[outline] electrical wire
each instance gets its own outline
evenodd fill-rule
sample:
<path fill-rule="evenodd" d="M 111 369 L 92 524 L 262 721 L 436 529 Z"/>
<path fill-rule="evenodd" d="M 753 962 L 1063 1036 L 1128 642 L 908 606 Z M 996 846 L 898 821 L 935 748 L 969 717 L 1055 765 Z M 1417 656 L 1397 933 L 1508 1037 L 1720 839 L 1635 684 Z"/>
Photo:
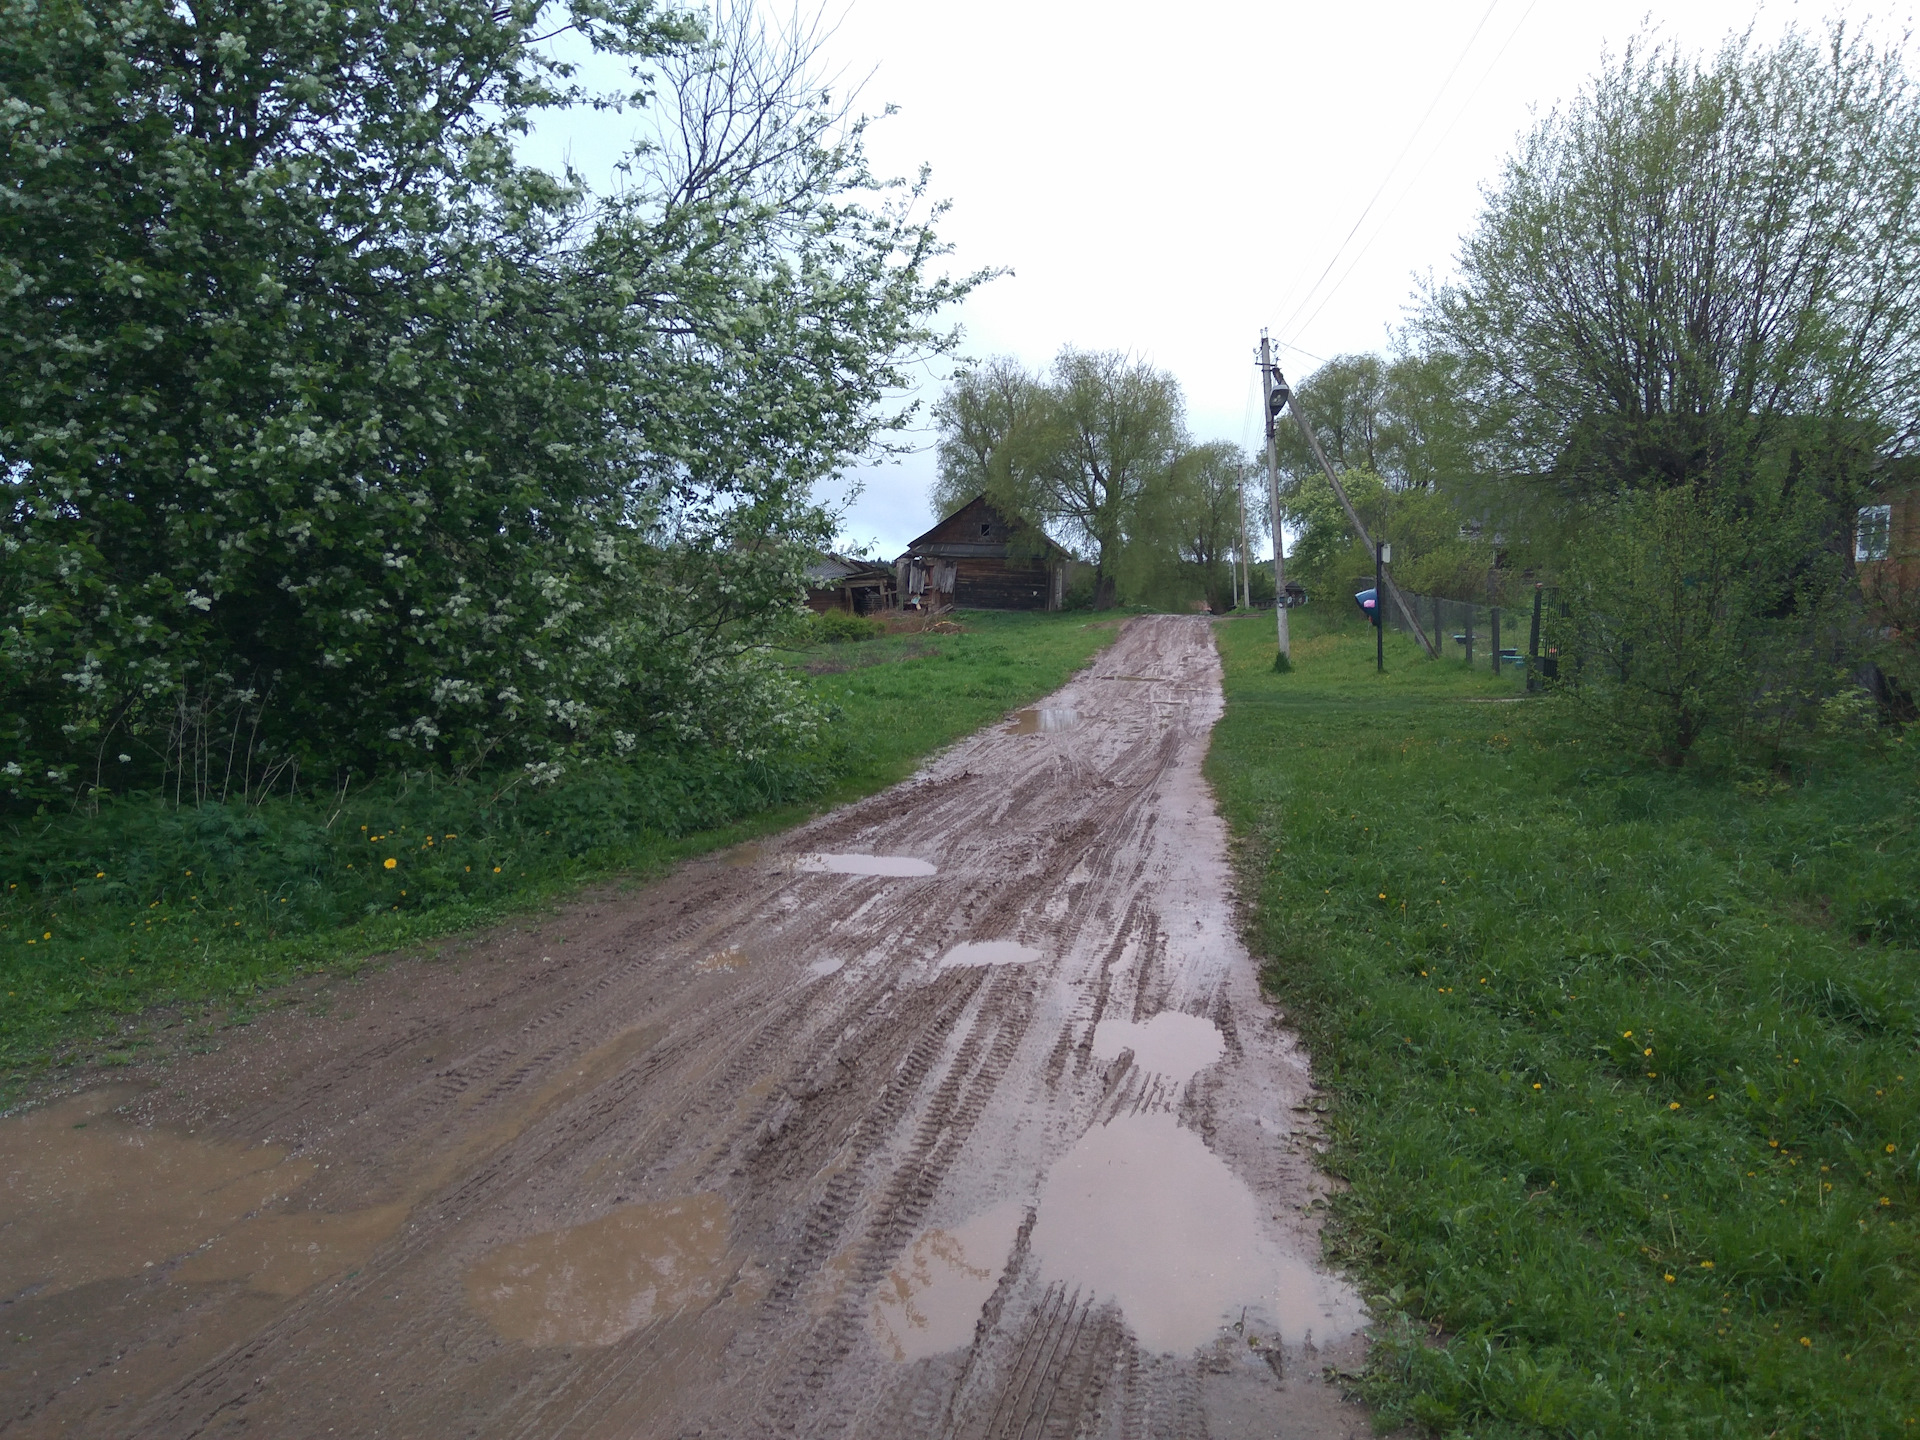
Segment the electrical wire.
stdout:
<path fill-rule="evenodd" d="M 1379 224 L 1312 312 L 1301 322 L 1296 333 L 1305 331 L 1332 299 L 1381 235 L 1385 233 L 1387 224 L 1412 192 L 1422 174 L 1447 141 L 1537 5 L 1538 0 L 1530 0 L 1529 4 L 1439 138 L 1408 179 L 1406 185 L 1383 215 Z"/>
<path fill-rule="evenodd" d="M 1426 123 L 1444 95 L 1500 0 L 1491 1 L 1403 147 L 1384 175 L 1378 187 L 1321 273 L 1285 320 L 1273 330 L 1290 330 L 1299 314 L 1314 297 L 1320 286 L 1331 272 L 1387 187 L 1400 164 L 1413 147 Z"/>

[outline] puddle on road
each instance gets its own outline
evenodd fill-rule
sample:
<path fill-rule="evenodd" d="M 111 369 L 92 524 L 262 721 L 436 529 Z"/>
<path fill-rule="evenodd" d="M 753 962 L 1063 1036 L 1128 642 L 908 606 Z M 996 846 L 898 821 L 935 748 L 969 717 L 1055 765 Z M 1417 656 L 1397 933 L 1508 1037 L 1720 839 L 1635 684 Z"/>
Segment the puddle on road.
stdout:
<path fill-rule="evenodd" d="M 244 1279 L 248 1290 L 285 1298 L 299 1294 L 326 1278 L 364 1264 L 380 1243 L 401 1226 L 413 1206 L 408 1201 L 343 1213 L 309 1212 L 259 1216 L 239 1227 L 232 1235 L 185 1261 L 173 1277 L 190 1284 Z"/>
<path fill-rule="evenodd" d="M 1011 1201 L 993 1207 L 949 1231 L 936 1229 L 921 1233 L 882 1282 L 871 1310 L 871 1330 L 883 1351 L 897 1362 L 909 1362 L 970 1344 L 981 1310 L 999 1282 L 1024 1216 L 1024 1205 Z"/>
<path fill-rule="evenodd" d="M 731 972 L 740 968 L 748 962 L 749 957 L 746 951 L 736 945 L 716 951 L 695 962 L 694 969 L 698 973 Z"/>
<path fill-rule="evenodd" d="M 534 1346 L 611 1344 L 658 1318 L 716 1296 L 726 1279 L 723 1267 L 728 1241 L 728 1210 L 723 1197 L 708 1193 L 681 1199 L 625 1206 L 598 1220 L 500 1246 L 470 1267 L 465 1284 L 469 1301 L 503 1337 Z"/>
<path fill-rule="evenodd" d="M 1028 964 L 1042 957 L 1040 950 L 1010 941 L 967 942 L 953 947 L 944 954 L 939 962 L 939 969 Z"/>
<path fill-rule="evenodd" d="M 140 1093 L 125 1086 L 94 1090 L 0 1122 L 0 1298 L 30 1290 L 42 1297 L 106 1278 L 130 1275 L 196 1249 L 251 1212 L 292 1194 L 316 1172 L 314 1161 L 287 1159 L 283 1148 L 209 1140 L 138 1126 L 108 1112 Z"/>
<path fill-rule="evenodd" d="M 1132 1050 L 1135 1064 L 1143 1070 L 1159 1073 L 1174 1081 L 1184 1081 L 1220 1059 L 1225 1050 L 1224 1038 L 1217 1026 L 1203 1017 L 1166 1010 L 1141 1023 L 1116 1019 L 1103 1020 L 1095 1026 L 1091 1046 L 1095 1058 L 1113 1060 L 1126 1050 Z"/>
<path fill-rule="evenodd" d="M 834 957 L 814 960 L 807 967 L 810 974 L 817 978 L 828 977 L 840 971 L 846 963 L 844 958 Z"/>
<path fill-rule="evenodd" d="M 1015 734 L 1032 734 L 1049 733 L 1075 728 L 1079 722 L 1079 715 L 1076 710 L 1068 708 L 1028 708 L 1016 712 L 1009 732 Z"/>
<path fill-rule="evenodd" d="M 921 877 L 937 874 L 937 868 L 927 861 L 911 856 L 816 852 L 797 856 L 792 863 L 792 870 L 802 873 L 825 873 L 893 877 Z"/>
<path fill-rule="evenodd" d="M 1098 1292 L 1119 1304 L 1144 1349 L 1184 1354 L 1210 1341 L 1247 1306 L 1272 1323 L 1287 1342 L 1331 1340 L 1359 1329 L 1365 1318 L 1358 1300 L 1336 1280 L 1283 1253 L 1261 1233 L 1259 1204 L 1250 1188 L 1171 1114 L 1153 1112 L 1124 1115 L 1092 1130 L 1048 1173 L 1031 1242 L 1043 1275 Z"/>

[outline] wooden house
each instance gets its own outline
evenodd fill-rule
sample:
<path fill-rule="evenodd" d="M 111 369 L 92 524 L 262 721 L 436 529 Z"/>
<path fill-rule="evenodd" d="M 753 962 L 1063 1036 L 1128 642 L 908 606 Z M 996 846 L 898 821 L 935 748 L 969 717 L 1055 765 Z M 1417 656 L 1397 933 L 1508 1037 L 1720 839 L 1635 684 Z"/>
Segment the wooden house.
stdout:
<path fill-rule="evenodd" d="M 806 605 L 817 613 L 839 611 L 859 615 L 874 614 L 897 607 L 894 570 L 886 564 L 823 552 L 806 570 Z"/>
<path fill-rule="evenodd" d="M 1072 558 L 1064 549 L 1022 521 L 1002 514 L 982 493 L 914 540 L 894 565 L 901 604 L 914 608 L 954 607 L 1011 610 L 1057 610 L 1064 607 Z"/>
<path fill-rule="evenodd" d="M 1884 490 L 1872 504 L 1861 507 L 1857 513 L 1854 534 L 1854 556 L 1864 593 L 1871 605 L 1893 623 L 1909 623 L 1920 608 L 1920 484 L 1909 478 L 1908 483 Z"/>

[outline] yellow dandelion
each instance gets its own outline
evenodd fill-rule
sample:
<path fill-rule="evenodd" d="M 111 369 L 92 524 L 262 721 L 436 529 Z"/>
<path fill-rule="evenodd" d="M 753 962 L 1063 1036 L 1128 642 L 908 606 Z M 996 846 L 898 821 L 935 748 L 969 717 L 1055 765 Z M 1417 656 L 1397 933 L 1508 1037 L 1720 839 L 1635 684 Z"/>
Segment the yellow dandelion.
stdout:
<path fill-rule="evenodd" d="M 1679 1111 L 1682 1107 L 1680 1102 L 1670 1102 L 1669 1107 L 1670 1111 Z"/>
<path fill-rule="evenodd" d="M 1538 1091 L 1542 1089 L 1542 1085 L 1539 1083 L 1535 1083 L 1531 1086 L 1533 1090 Z"/>
<path fill-rule="evenodd" d="M 1676 1277 L 1670 1273 L 1663 1274 L 1664 1281 L 1670 1284 L 1675 1283 Z"/>
<path fill-rule="evenodd" d="M 1631 1039 L 1634 1033 L 1630 1030 L 1623 1032 L 1623 1038 Z"/>
<path fill-rule="evenodd" d="M 1799 1338 L 1799 1343 L 1804 1347 L 1810 1348 L 1812 1343 L 1809 1337 L 1803 1336 Z"/>
<path fill-rule="evenodd" d="M 383 862 L 383 867 L 390 870 L 396 868 L 397 864 L 397 859 L 390 857 Z"/>
<path fill-rule="evenodd" d="M 1885 1146 L 1886 1153 L 1891 1154 L 1895 1152 L 1896 1146 L 1890 1143 Z"/>
<path fill-rule="evenodd" d="M 1714 1262 L 1710 1260 L 1704 1260 L 1700 1262 L 1701 1268 L 1711 1269 L 1715 1268 Z"/>

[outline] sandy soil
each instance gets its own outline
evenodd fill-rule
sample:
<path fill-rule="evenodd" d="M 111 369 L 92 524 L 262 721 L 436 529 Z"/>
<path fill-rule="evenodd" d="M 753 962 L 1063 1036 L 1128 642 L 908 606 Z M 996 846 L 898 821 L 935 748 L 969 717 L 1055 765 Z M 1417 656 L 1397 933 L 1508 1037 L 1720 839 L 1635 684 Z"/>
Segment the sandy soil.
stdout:
<path fill-rule="evenodd" d="M 288 1012 L 253 1025 L 230 1044 L 0 1120 L 0 1433 L 10 1436 L 966 1437 L 1335 1437 L 1369 1432 L 1320 1373 L 1357 1362 L 1364 1314 L 1350 1290 L 1317 1269 L 1309 1076 L 1236 937 L 1224 833 L 1199 768 L 1221 705 L 1218 662 L 1204 618 L 1136 620 L 1111 650 L 1045 705 L 972 738 L 908 782 L 768 843 L 688 865 L 667 880 L 339 988 L 331 1013 Z"/>

